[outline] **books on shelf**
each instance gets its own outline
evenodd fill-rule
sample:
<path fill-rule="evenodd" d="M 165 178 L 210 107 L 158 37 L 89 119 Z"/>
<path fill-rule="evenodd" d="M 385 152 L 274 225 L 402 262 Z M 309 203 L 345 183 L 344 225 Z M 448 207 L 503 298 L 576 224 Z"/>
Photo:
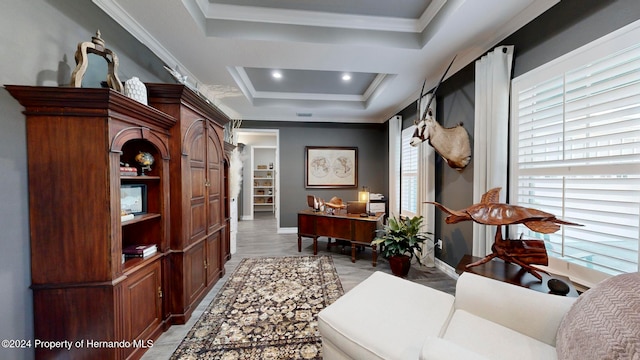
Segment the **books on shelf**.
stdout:
<path fill-rule="evenodd" d="M 121 222 L 129 221 L 130 220 L 134 219 L 134 214 L 130 213 L 128 213 L 124 210 L 121 210 Z"/>
<path fill-rule="evenodd" d="M 122 248 L 122 252 L 125 257 L 147 257 L 152 255 L 157 252 L 157 245 L 153 244 L 154 245 L 133 245 Z"/>
<path fill-rule="evenodd" d="M 130 220 L 134 219 L 134 214 L 124 214 L 126 215 L 121 215 L 121 222 L 129 221 Z"/>
<path fill-rule="evenodd" d="M 128 166 L 120 166 L 120 175 L 123 176 L 136 176 L 138 175 L 137 168 Z"/>

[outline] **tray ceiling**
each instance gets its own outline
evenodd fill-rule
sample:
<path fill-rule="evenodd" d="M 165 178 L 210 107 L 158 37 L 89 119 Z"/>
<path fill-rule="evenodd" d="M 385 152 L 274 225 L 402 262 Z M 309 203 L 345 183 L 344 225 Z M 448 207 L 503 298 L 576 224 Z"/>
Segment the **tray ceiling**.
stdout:
<path fill-rule="evenodd" d="M 555 4 L 558 0 L 364 0 L 163 0 L 92 0 L 161 58 L 168 66 L 186 77 L 186 84 L 197 89 L 233 119 L 291 121 L 351 122 L 381 123 L 416 100 L 423 80 L 427 79 L 427 88 L 433 87 L 452 58 L 457 55 L 451 74 L 470 63 L 507 36 Z"/>

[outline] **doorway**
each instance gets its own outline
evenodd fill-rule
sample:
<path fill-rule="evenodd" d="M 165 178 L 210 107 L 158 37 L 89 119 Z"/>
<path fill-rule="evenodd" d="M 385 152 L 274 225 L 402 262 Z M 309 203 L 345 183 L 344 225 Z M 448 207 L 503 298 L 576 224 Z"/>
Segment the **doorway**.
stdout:
<path fill-rule="evenodd" d="M 279 228 L 280 181 L 279 174 L 279 129 L 235 129 L 238 143 L 244 144 L 243 157 L 243 179 L 238 212 L 240 220 L 254 220 L 257 216 L 261 219 L 272 216 L 276 222 L 276 229 Z"/>

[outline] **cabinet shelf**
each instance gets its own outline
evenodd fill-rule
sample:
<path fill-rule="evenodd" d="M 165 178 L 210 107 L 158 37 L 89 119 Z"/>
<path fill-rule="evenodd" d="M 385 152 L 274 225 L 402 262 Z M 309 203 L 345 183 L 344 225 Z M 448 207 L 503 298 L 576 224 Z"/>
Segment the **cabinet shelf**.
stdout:
<path fill-rule="evenodd" d="M 157 213 L 147 213 L 145 214 L 135 215 L 133 219 L 125 221 L 122 222 L 122 226 L 130 225 L 133 224 L 161 217 L 161 214 Z"/>
<path fill-rule="evenodd" d="M 254 167 L 252 175 L 253 175 L 252 200 L 255 209 L 260 209 L 259 211 L 271 210 L 273 213 L 275 210 L 275 168 L 256 168 Z M 260 163 L 272 163 L 273 158 L 262 158 Z"/>
<path fill-rule="evenodd" d="M 132 181 L 158 180 L 159 182 L 160 178 L 159 176 L 153 176 L 143 175 L 141 176 L 120 176 L 121 180 L 126 181 Z"/>
<path fill-rule="evenodd" d="M 135 272 L 139 269 L 154 261 L 164 255 L 162 254 L 164 253 L 158 252 L 150 256 L 144 258 L 140 257 L 135 257 L 127 258 L 123 265 L 124 269 L 124 274 L 127 275 Z"/>

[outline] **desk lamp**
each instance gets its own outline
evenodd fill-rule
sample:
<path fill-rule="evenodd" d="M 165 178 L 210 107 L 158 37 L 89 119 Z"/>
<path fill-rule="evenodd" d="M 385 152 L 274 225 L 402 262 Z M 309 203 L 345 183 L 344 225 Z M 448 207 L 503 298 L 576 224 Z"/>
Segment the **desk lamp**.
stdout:
<path fill-rule="evenodd" d="M 361 191 L 358 192 L 358 198 L 360 202 L 364 202 L 366 203 L 365 210 L 365 214 L 361 214 L 364 216 L 364 215 L 368 216 L 369 214 L 369 207 L 370 193 L 368 187 L 363 186 Z"/>

